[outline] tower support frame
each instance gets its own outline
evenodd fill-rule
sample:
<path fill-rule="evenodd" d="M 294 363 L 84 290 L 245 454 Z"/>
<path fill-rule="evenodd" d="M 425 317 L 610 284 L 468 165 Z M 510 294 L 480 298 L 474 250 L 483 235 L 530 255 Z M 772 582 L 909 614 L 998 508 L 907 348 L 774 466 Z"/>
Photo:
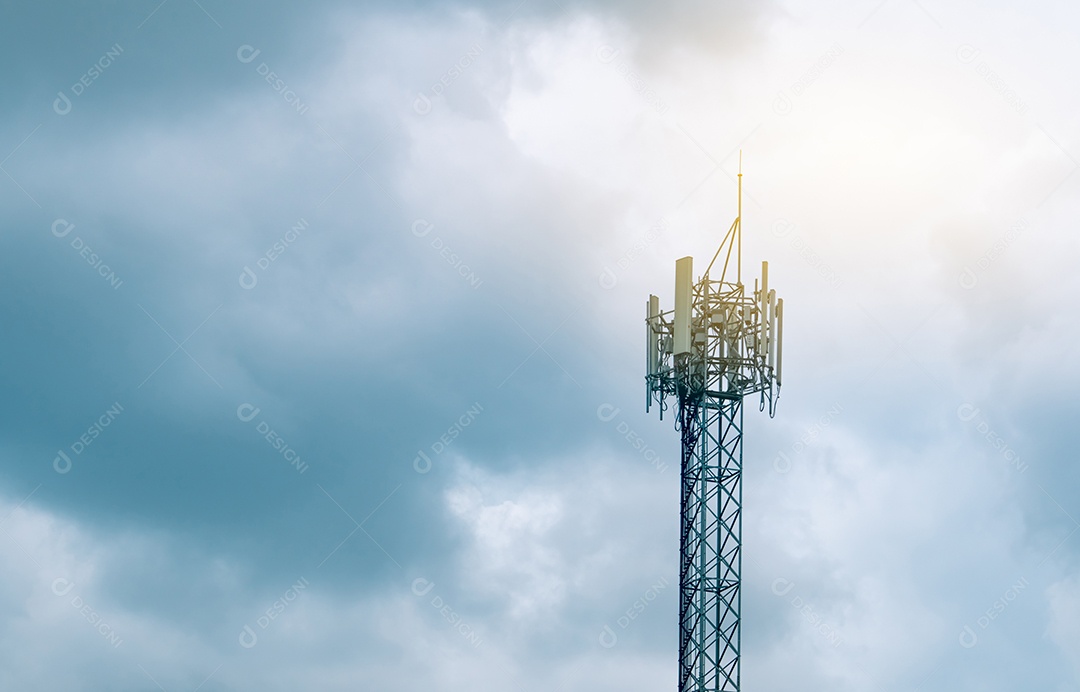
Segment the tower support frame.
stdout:
<path fill-rule="evenodd" d="M 679 646 L 678 688 L 680 692 L 737 692 L 741 689 L 743 449 L 743 406 L 745 396 L 760 394 L 759 408 L 773 416 L 781 385 L 782 367 L 783 302 L 769 286 L 768 264 L 763 261 L 761 277 L 750 291 L 742 282 L 741 243 L 741 169 L 739 175 L 739 213 L 699 281 L 692 282 L 692 257 L 676 261 L 675 310 L 662 312 L 657 296 L 650 296 L 646 309 L 647 345 L 647 408 L 659 404 L 661 418 L 672 402 L 677 406 L 676 426 L 681 432 L 681 484 Z M 718 266 L 719 281 L 709 277 L 714 265 Z"/>
<path fill-rule="evenodd" d="M 679 648 L 679 690 L 738 692 L 740 687 L 741 615 L 742 414 L 742 397 L 718 396 L 705 393 L 696 399 L 680 402 L 680 426 L 682 431 Z"/>

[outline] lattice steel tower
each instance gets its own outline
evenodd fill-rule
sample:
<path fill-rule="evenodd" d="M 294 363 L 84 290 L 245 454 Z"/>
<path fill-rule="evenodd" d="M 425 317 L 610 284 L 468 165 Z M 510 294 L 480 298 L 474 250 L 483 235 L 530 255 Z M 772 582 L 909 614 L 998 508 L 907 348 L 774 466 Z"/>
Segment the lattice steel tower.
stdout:
<path fill-rule="evenodd" d="M 650 295 L 647 307 L 647 411 L 653 402 L 659 404 L 662 418 L 670 396 L 678 403 L 676 427 L 681 433 L 681 539 L 679 641 L 679 692 L 736 692 L 740 691 L 743 422 L 743 397 L 759 393 L 761 409 L 773 416 L 781 385 L 783 302 L 768 285 L 768 264 L 763 261 L 761 278 L 749 294 L 741 281 L 741 162 L 738 183 L 738 213 L 704 274 L 694 283 L 691 256 L 676 261 L 674 311 L 660 312 L 658 297 Z M 710 271 L 723 254 L 719 281 L 710 277 Z"/>

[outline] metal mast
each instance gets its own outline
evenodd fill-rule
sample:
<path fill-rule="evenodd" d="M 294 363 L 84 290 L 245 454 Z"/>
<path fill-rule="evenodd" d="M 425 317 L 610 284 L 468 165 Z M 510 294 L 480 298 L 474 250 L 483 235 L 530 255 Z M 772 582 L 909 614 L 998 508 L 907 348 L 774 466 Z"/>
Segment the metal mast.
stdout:
<path fill-rule="evenodd" d="M 660 312 L 658 297 L 650 295 L 647 308 L 647 409 L 656 402 L 663 414 L 672 398 L 677 405 L 676 427 L 681 433 L 681 539 L 679 637 L 679 692 L 736 692 L 740 691 L 741 623 L 741 558 L 743 397 L 759 393 L 759 408 L 773 415 L 781 384 L 783 302 L 768 285 L 768 263 L 762 262 L 762 276 L 749 293 L 741 282 L 741 156 L 740 152 L 738 213 L 704 274 L 694 283 L 691 256 L 676 260 L 675 310 Z M 724 263 L 716 280 L 709 274 L 722 254 Z M 734 255 L 734 277 L 727 276 Z"/>

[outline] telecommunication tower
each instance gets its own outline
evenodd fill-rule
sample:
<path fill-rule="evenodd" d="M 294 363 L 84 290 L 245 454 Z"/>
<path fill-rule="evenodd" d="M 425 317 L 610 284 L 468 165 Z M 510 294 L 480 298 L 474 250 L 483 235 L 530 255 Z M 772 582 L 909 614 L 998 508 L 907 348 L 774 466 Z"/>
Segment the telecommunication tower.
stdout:
<path fill-rule="evenodd" d="M 681 432 L 681 505 L 679 647 L 679 692 L 736 692 L 740 691 L 743 423 L 743 398 L 751 394 L 760 394 L 760 409 L 774 415 L 782 378 L 783 301 L 769 285 L 767 262 L 762 262 L 761 276 L 750 294 L 741 280 L 741 153 L 738 180 L 738 213 L 703 275 L 694 282 L 692 256 L 676 260 L 674 310 L 660 312 L 658 296 L 650 295 L 647 306 L 647 410 L 656 402 L 663 416 L 671 397 L 677 405 L 676 429 Z M 717 280 L 710 274 L 722 254 L 724 260 Z"/>

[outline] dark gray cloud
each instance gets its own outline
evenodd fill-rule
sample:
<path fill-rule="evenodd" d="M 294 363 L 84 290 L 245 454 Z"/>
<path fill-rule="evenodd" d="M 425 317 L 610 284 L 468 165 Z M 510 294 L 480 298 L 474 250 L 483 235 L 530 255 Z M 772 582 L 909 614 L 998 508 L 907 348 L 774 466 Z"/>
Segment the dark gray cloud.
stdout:
<path fill-rule="evenodd" d="M 582 223 L 563 192 L 508 150 L 494 152 L 500 169 L 521 170 L 509 193 L 526 199 L 504 206 L 501 219 L 462 219 L 506 238 L 491 251 L 441 219 L 439 209 L 407 200 L 398 179 L 415 151 L 399 118 L 416 118 L 408 90 L 389 113 L 382 98 L 353 100 L 341 114 L 331 100 L 351 86 L 322 76 L 309 54 L 297 77 L 316 101 L 309 117 L 284 103 L 259 72 L 276 44 L 262 39 L 259 61 L 240 61 L 236 43 L 197 41 L 190 55 L 179 39 L 156 43 L 154 31 L 215 34 L 200 15 L 177 21 L 172 16 L 198 7 L 164 4 L 133 36 L 83 89 L 66 89 L 71 111 L 44 97 L 39 121 L 9 160 L 12 221 L 4 257 L 7 294 L 5 436 L 38 463 L 13 466 L 9 479 L 15 496 L 42 485 L 37 502 L 102 528 L 135 523 L 203 545 L 203 560 L 220 551 L 252 564 L 242 578 L 272 584 L 322 564 L 329 583 L 353 589 L 419 559 L 448 553 L 455 545 L 439 520 L 438 487 L 445 463 L 437 458 L 431 476 L 417 475 L 413 461 L 478 403 L 484 412 L 454 450 L 469 450 L 486 464 L 518 466 L 595 436 L 592 413 L 601 397 L 588 373 L 595 356 L 576 352 L 583 339 L 581 301 L 549 263 L 582 254 L 568 240 Z M 135 589 L 145 575 L 120 563 L 110 583 L 137 608 L 152 607 L 175 583 Z M 435 239 L 471 256 L 483 280 L 477 288 L 455 273 Z M 380 74 L 368 53 L 352 85 L 362 88 Z M 120 19 L 86 18 L 88 32 L 106 36 Z M 438 222 L 428 237 L 413 233 L 421 213 Z M 190 611 L 182 602 L 163 608 L 163 618 Z M 237 416 L 241 404 L 260 411 L 247 423 Z M 480 200 L 483 189 L 465 179 L 461 189 Z M 576 282 L 596 289 L 591 265 Z M 59 21 L 54 17 L 26 17 L 26 26 Z M 36 67 L 62 72 L 69 63 Z M 35 85 L 53 78 L 39 71 Z M 546 287 L 538 296 L 528 281 Z"/>

